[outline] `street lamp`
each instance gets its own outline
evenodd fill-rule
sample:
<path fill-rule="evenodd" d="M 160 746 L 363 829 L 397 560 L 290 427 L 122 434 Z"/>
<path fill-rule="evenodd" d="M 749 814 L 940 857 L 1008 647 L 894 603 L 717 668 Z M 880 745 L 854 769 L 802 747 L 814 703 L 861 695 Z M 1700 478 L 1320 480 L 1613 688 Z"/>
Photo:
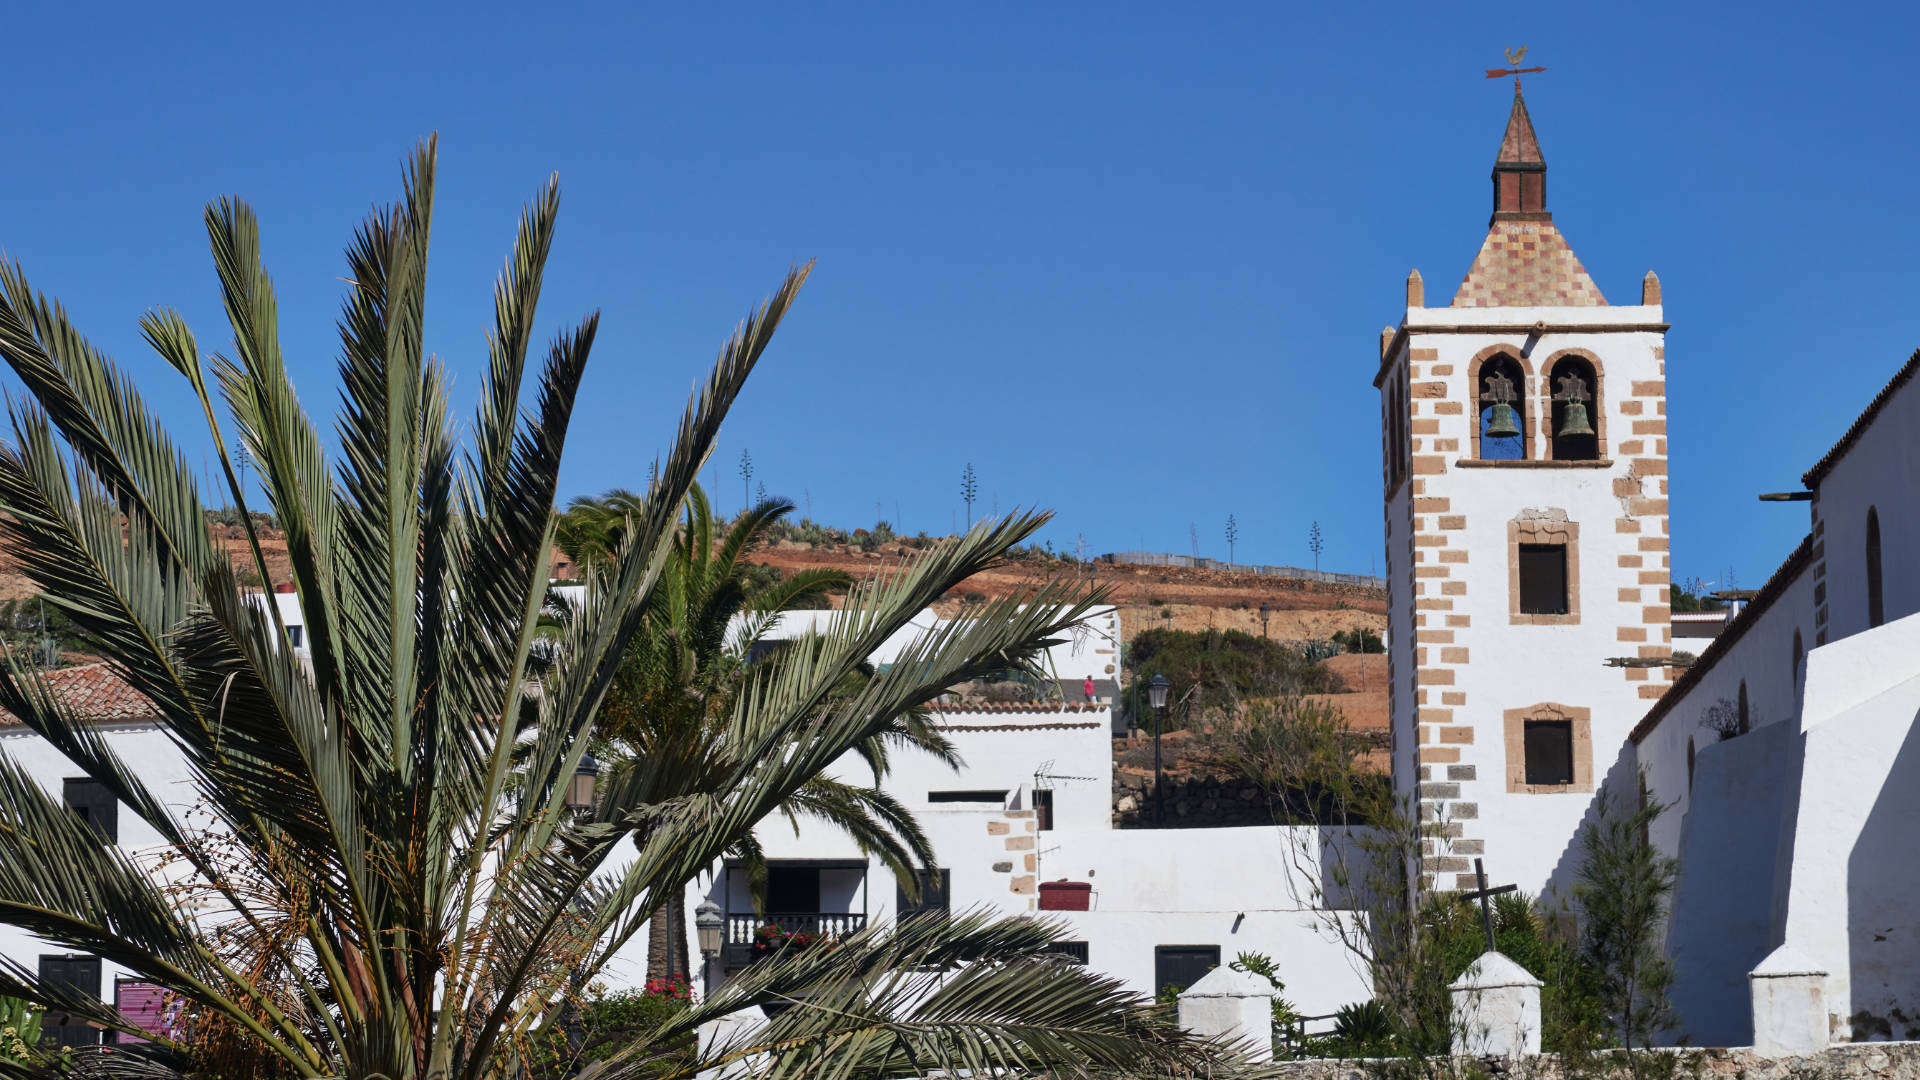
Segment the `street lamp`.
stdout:
<path fill-rule="evenodd" d="M 571 810 L 582 812 L 590 811 L 594 804 L 594 795 L 597 778 L 601 768 L 596 759 L 589 753 L 584 755 L 577 766 L 567 790 L 564 804 Z"/>
<path fill-rule="evenodd" d="M 1263 601 L 1260 606 L 1259 610 L 1262 626 L 1262 634 L 1264 640 L 1268 635 L 1268 621 L 1271 608 L 1268 602 Z"/>
<path fill-rule="evenodd" d="M 725 920 L 722 908 L 709 896 L 696 906 L 695 917 L 698 945 L 703 958 L 703 989 L 710 994 L 712 990 L 710 965 L 722 948 Z"/>
<path fill-rule="evenodd" d="M 1164 821 L 1162 789 L 1162 754 L 1161 737 L 1170 682 L 1162 673 L 1156 673 L 1148 683 L 1148 693 L 1149 703 L 1155 714 L 1154 739 L 1154 820 L 1157 827 Z"/>

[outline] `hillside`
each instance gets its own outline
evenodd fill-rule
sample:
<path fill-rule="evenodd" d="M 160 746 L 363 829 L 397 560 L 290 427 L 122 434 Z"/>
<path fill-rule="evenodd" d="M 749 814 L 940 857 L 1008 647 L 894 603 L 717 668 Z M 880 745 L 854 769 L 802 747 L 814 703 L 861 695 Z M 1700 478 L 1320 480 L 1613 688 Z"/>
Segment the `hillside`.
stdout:
<path fill-rule="evenodd" d="M 950 615 L 970 596 L 995 597 L 1021 592 L 1049 573 L 1072 573 L 1106 587 L 1120 609 L 1124 631 L 1130 635 L 1151 626 L 1182 630 L 1235 629 L 1261 634 L 1260 605 L 1268 605 L 1266 635 L 1280 641 L 1325 640 L 1337 631 L 1364 628 L 1379 632 L 1385 630 L 1385 596 L 1379 590 L 1218 570 L 1100 563 L 1079 564 L 1032 553 L 1024 558 L 969 580 L 936 608 Z M 787 573 L 808 568 L 835 568 L 862 579 L 899 565 L 913 550 L 898 540 L 877 544 L 869 551 L 856 544 L 821 544 L 781 539 L 754 554 L 752 561 Z M 36 592 L 10 556 L 0 552 L 0 601 L 27 599 Z M 289 567 L 284 538 L 276 529 L 262 529 L 262 544 L 270 578 L 277 583 L 288 579 Z M 244 531 L 238 525 L 214 525 L 213 533 L 244 573 L 252 567 Z M 571 577 L 571 566 L 556 552 L 555 575 Z"/>
<path fill-rule="evenodd" d="M 956 609 L 968 593 L 996 597 L 1019 591 L 1051 572 L 1070 572 L 1107 587 L 1121 611 L 1123 625 L 1129 632 L 1152 626 L 1184 630 L 1237 629 L 1256 634 L 1262 633 L 1260 605 L 1269 605 L 1266 633 L 1276 640 L 1323 640 L 1337 631 L 1364 628 L 1379 632 L 1385 629 L 1386 598 L 1380 590 L 1218 570 L 1037 559 L 1019 561 L 969 580 L 945 605 Z M 911 551 L 898 542 L 881 543 L 870 553 L 852 545 L 823 545 L 783 540 L 754 555 L 754 561 L 786 571 L 833 567 L 862 579 L 900 563 Z"/>

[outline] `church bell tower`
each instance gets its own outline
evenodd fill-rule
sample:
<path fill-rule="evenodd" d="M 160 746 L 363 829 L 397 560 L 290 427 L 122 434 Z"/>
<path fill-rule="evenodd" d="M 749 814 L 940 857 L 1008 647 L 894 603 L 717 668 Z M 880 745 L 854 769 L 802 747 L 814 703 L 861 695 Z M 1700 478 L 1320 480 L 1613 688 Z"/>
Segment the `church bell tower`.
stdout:
<path fill-rule="evenodd" d="M 1546 210 L 1546 164 L 1516 78 L 1512 107 L 1493 170 L 1493 214 L 1483 243 L 1450 302 L 1430 308 L 1419 272 L 1409 275 L 1403 318 L 1382 332 L 1377 378 L 1382 410 L 1394 782 L 1437 835 L 1427 840 L 1422 867 L 1436 889 L 1471 888 L 1473 858 L 1484 857 L 1490 874 L 1534 894 L 1570 884 L 1579 867 L 1578 831 L 1604 784 L 1634 793 L 1627 734 L 1670 680 L 1669 568 L 1663 314 L 1658 278 L 1647 273 L 1638 306 L 1610 306 Z"/>

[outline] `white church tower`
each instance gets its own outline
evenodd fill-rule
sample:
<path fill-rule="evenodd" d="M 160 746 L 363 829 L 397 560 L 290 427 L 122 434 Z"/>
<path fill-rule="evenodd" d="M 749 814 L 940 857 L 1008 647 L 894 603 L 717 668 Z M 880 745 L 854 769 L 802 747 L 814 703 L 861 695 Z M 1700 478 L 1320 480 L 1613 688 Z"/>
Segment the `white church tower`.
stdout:
<path fill-rule="evenodd" d="M 1517 81 L 1511 112 L 1493 172 L 1494 209 L 1487 237 L 1449 305 L 1428 307 L 1418 271 L 1409 276 L 1403 320 L 1382 332 L 1378 387 L 1382 401 L 1394 784 L 1443 835 L 1430 842 L 1423 866 L 1436 888 L 1470 887 L 1473 857 L 1484 856 L 1490 877 L 1534 893 L 1570 883 L 1579 866 L 1578 832 L 1601 784 L 1618 783 L 1629 798 L 1634 793 L 1628 732 L 1670 682 L 1667 667 L 1608 664 L 1610 659 L 1658 660 L 1671 653 L 1663 317 L 1657 277 L 1647 273 L 1639 306 L 1609 306 L 1546 210 L 1546 168 Z"/>

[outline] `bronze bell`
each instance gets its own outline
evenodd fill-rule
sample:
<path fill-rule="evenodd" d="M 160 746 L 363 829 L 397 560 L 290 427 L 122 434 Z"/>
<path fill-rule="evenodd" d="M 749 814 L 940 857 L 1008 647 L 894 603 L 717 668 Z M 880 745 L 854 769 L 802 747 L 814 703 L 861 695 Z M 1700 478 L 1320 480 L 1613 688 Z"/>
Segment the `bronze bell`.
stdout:
<path fill-rule="evenodd" d="M 1581 400 L 1566 401 L 1561 423 L 1556 432 L 1557 437 L 1578 436 L 1591 436 L 1596 434 L 1590 425 L 1586 405 Z"/>
<path fill-rule="evenodd" d="M 1560 390 L 1555 396 L 1555 400 L 1565 406 L 1559 427 L 1556 432 L 1556 437 L 1579 436 L 1591 436 L 1595 433 L 1589 421 L 1586 403 L 1591 397 L 1583 380 L 1575 374 L 1569 373 L 1559 378 Z"/>
<path fill-rule="evenodd" d="M 1486 437 L 1512 437 L 1520 435 L 1515 411 L 1512 406 L 1504 402 L 1498 402 L 1493 405 L 1489 417 L 1488 426 L 1484 433 Z"/>

